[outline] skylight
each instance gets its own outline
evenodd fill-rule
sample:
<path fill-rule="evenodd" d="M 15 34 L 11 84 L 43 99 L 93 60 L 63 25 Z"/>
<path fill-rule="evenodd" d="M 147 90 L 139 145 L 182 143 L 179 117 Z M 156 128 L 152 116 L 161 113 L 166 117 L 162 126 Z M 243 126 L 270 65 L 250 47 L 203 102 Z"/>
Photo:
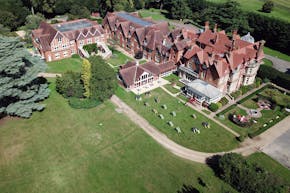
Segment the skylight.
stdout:
<path fill-rule="evenodd" d="M 140 19 L 142 18 L 135 17 L 129 14 L 125 13 L 117 13 L 118 16 L 122 17 L 122 18 L 137 24 L 145 27 L 148 26 L 152 25 L 153 23 Z"/>

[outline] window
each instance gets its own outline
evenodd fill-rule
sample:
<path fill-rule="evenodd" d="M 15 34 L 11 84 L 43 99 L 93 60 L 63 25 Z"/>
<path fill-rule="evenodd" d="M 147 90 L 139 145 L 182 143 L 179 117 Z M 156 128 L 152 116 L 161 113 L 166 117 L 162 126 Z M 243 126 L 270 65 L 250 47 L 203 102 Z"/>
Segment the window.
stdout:
<path fill-rule="evenodd" d="M 56 59 L 60 58 L 60 54 L 58 53 L 56 53 L 55 56 Z"/>
<path fill-rule="evenodd" d="M 75 50 L 73 49 L 71 49 L 71 55 L 75 54 Z"/>
<path fill-rule="evenodd" d="M 61 43 L 62 42 L 62 38 L 60 37 L 58 37 L 58 43 Z"/>
<path fill-rule="evenodd" d="M 84 43 L 84 41 L 82 39 L 80 42 L 80 45 L 83 45 Z"/>
<path fill-rule="evenodd" d="M 96 37 L 95 40 L 96 44 L 98 41 L 98 37 Z"/>
<path fill-rule="evenodd" d="M 91 38 L 87 40 L 89 45 L 90 44 L 92 43 L 92 39 Z"/>
<path fill-rule="evenodd" d="M 66 48 L 66 44 L 63 44 L 62 47 L 64 50 Z"/>
<path fill-rule="evenodd" d="M 58 50 L 58 46 L 55 46 L 54 49 L 55 51 Z"/>
<path fill-rule="evenodd" d="M 67 51 L 66 51 L 64 52 L 63 53 L 64 57 L 67 57 Z"/>

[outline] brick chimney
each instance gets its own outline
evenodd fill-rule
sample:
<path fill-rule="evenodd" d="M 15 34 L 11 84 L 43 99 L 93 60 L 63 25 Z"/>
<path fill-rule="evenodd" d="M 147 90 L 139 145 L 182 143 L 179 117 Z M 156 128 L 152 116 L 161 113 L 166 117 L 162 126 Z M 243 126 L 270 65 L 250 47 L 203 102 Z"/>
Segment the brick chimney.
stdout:
<path fill-rule="evenodd" d="M 264 46 L 266 42 L 265 40 L 261 40 L 259 43 L 258 48 L 256 59 L 257 57 L 257 59 L 260 58 L 261 55 L 263 51 Z"/>
<path fill-rule="evenodd" d="M 209 21 L 206 21 L 205 24 L 205 28 L 204 26 L 205 30 L 205 31 L 209 30 Z"/>
<path fill-rule="evenodd" d="M 214 31 L 216 34 L 217 30 L 218 25 L 216 23 L 214 27 Z"/>
<path fill-rule="evenodd" d="M 232 39 L 235 40 L 236 40 L 238 34 L 238 30 L 234 29 L 236 30 L 233 30 L 232 35 Z"/>

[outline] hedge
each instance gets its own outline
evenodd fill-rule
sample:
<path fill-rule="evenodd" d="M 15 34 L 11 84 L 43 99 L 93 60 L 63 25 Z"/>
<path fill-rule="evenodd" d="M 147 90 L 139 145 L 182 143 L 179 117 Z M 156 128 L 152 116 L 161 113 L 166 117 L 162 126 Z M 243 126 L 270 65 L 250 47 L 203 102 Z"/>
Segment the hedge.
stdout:
<path fill-rule="evenodd" d="M 224 105 L 228 104 L 229 101 L 228 100 L 226 97 L 223 97 L 219 102 L 223 105 L 221 106 L 226 106 Z"/>
<path fill-rule="evenodd" d="M 71 98 L 69 98 L 69 104 L 72 108 L 79 109 L 89 109 L 97 106 L 101 104 L 101 102 L 97 100 L 87 99 L 81 99 L 73 97 Z"/>
<path fill-rule="evenodd" d="M 257 130 L 248 134 L 249 137 L 252 138 L 253 138 L 259 135 L 268 129 L 284 119 L 284 118 L 288 116 L 284 114 L 282 114 L 279 119 L 273 119 L 273 122 L 271 123 L 267 122 L 267 126 L 265 127 L 261 126 L 263 127 L 261 127 Z"/>
<path fill-rule="evenodd" d="M 259 89 L 246 97 L 245 97 L 237 102 L 239 104 L 241 104 L 254 96 L 267 88 L 269 88 L 269 85 L 268 85 L 266 86 L 265 86 L 260 89 Z"/>
<path fill-rule="evenodd" d="M 232 105 L 219 113 L 215 116 L 220 117 L 218 116 L 223 115 L 229 111 L 233 109 L 238 105 L 236 104 L 234 104 Z"/>

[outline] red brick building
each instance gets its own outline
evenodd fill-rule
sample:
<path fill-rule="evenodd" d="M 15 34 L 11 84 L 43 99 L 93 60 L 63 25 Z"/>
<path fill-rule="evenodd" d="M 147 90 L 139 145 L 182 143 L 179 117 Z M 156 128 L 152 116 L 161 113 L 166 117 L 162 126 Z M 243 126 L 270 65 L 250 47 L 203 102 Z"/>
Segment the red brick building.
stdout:
<path fill-rule="evenodd" d="M 114 12 L 107 14 L 103 21 L 103 26 L 105 31 L 109 37 L 116 40 L 120 46 L 132 54 L 139 52 L 143 52 L 143 57 L 157 63 L 163 63 L 168 61 L 172 61 L 178 66 L 179 76 L 184 79 L 191 81 L 195 79 L 200 79 L 205 81 L 216 87 L 223 93 L 229 92 L 230 93 L 240 88 L 241 85 L 248 85 L 254 83 L 255 77 L 264 57 L 263 48 L 265 41 L 254 42 L 254 39 L 248 34 L 240 38 L 236 31 L 231 38 L 226 35 L 225 31 L 217 31 L 217 24 L 213 30 L 209 29 L 209 24 L 207 21 L 203 30 L 198 30 L 194 28 L 187 28 L 183 27 L 170 31 L 167 22 L 155 22 L 150 19 L 145 19 L 139 18 L 137 13 Z"/>
<path fill-rule="evenodd" d="M 55 24 L 49 24 L 42 21 L 38 29 L 32 31 L 32 41 L 34 46 L 39 52 L 42 57 L 47 61 L 52 61 L 70 57 L 74 54 L 79 54 L 79 50 L 83 45 L 95 43 L 102 42 L 106 41 L 106 37 L 102 26 L 95 22 L 87 19 L 81 19 Z"/>
<path fill-rule="evenodd" d="M 152 83 L 157 80 L 161 77 L 166 76 L 172 73 L 172 72 L 176 71 L 176 66 L 172 61 L 161 64 L 157 64 L 151 61 L 144 64 L 140 65 L 135 62 L 128 62 L 124 65 L 123 65 L 119 71 L 119 75 L 125 87 L 129 89 L 135 88 Z"/>

